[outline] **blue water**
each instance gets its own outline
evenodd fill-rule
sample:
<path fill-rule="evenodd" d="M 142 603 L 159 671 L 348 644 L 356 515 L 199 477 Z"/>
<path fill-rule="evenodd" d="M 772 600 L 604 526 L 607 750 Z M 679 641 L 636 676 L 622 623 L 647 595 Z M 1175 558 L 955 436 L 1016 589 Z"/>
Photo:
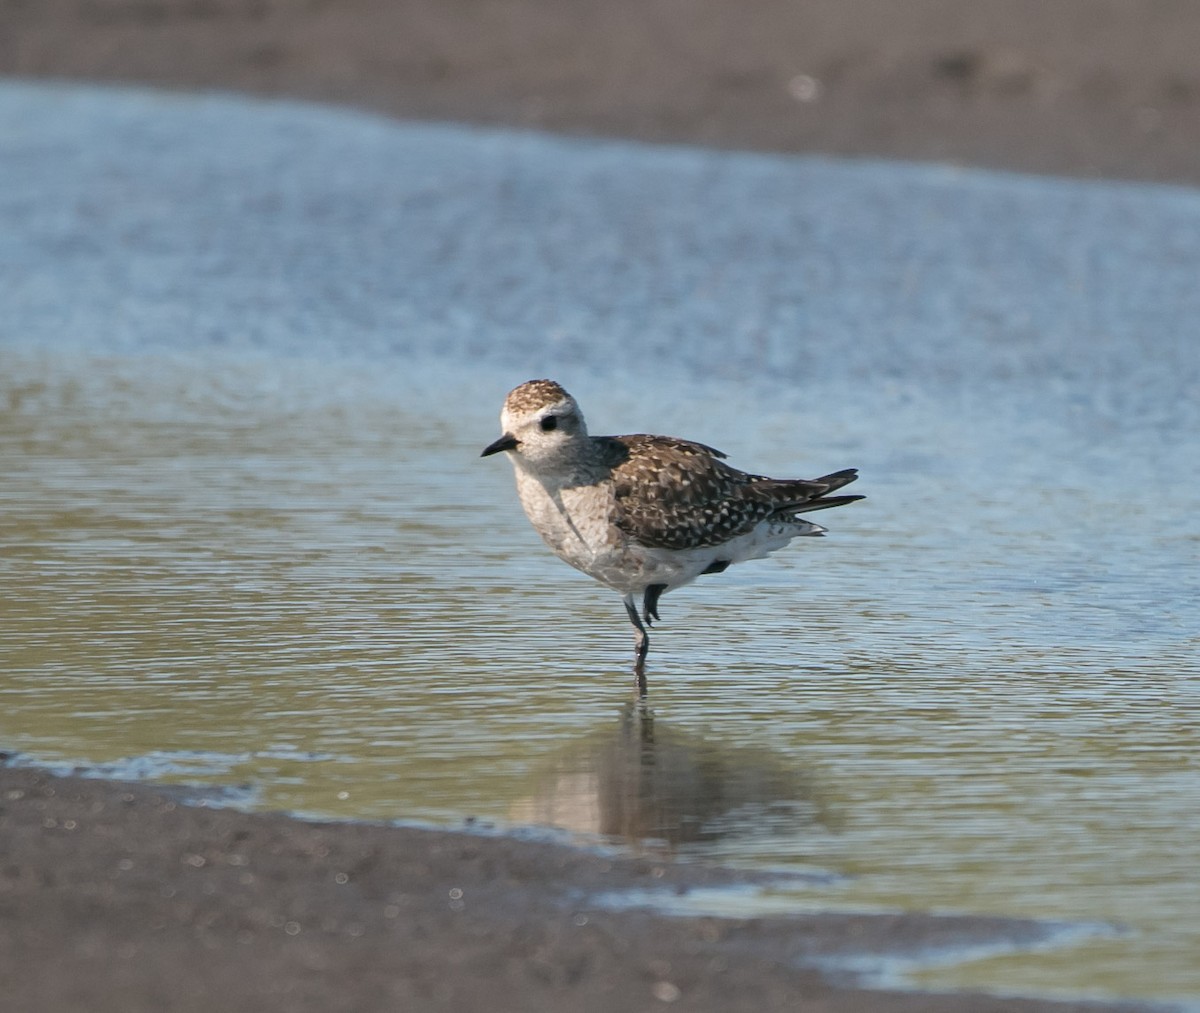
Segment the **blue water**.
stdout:
<path fill-rule="evenodd" d="M 9 82 L 0 88 L 0 572 L 0 746 L 109 773 L 236 785 L 238 803 L 344 817 L 550 825 L 704 859 L 815 873 L 810 886 L 741 899 L 755 911 L 832 907 L 975 911 L 1127 927 L 1070 948 L 973 961 L 921 981 L 1011 991 L 1198 999 L 1200 932 L 1200 533 L 1200 194 L 1185 189 L 1030 178 L 945 168 L 652 147 L 394 122 L 304 105 Z M 858 465 L 866 502 L 828 514 L 829 536 L 666 597 L 650 660 L 651 725 L 630 720 L 629 635 L 618 600 L 551 558 L 521 518 L 506 462 L 478 459 L 509 387 L 548 374 L 576 393 L 595 431 L 666 431 L 719 446 L 746 469 L 795 476 Z"/>

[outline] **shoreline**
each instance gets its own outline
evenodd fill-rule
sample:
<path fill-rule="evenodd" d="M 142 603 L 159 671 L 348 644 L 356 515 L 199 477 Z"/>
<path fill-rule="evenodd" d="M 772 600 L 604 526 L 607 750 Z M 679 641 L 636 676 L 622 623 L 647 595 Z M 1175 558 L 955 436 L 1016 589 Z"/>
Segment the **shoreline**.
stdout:
<path fill-rule="evenodd" d="M 1155 1004 L 1073 1001 L 868 988 L 837 969 L 839 959 L 894 958 L 996 945 L 1018 947 L 1050 944 L 1065 926 L 992 917 L 826 913 L 748 918 L 671 915 L 611 905 L 603 896 L 754 884 L 770 878 L 717 867 L 464 831 L 316 821 L 186 803 L 187 789 L 51 774 L 37 767 L 0 766 L 0 818 L 6 851 L 0 878 L 0 917 L 10 928 L 0 943 L 0 976 L 13 1009 L 115 1011 L 455 1009 L 501 1011 L 656 1009 L 679 1000 L 681 1009 L 723 1011 L 782 1009 L 890 1013 L 1126 1013 L 1168 1008 Z"/>
<path fill-rule="evenodd" d="M 780 152 L 927 161 L 1045 174 L 1200 185 L 1200 67 L 1191 41 L 1200 36 L 1200 7 L 1150 1 L 996 0 L 966 8 L 955 0 L 817 0 L 801 5 L 784 0 L 697 0 L 682 8 L 673 0 L 583 0 L 563 6 L 539 0 L 353 0 L 337 4 L 288 0 L 48 0 L 0 9 L 0 74 L 297 98 L 361 108 L 398 118 L 531 128 L 559 133 Z"/>

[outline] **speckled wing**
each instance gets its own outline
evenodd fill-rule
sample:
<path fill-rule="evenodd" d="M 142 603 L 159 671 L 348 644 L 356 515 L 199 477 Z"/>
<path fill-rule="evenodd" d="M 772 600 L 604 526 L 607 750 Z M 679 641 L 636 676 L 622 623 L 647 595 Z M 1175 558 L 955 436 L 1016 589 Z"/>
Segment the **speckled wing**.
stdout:
<path fill-rule="evenodd" d="M 843 473 L 814 482 L 771 479 L 742 472 L 719 460 L 724 455 L 709 446 L 675 438 L 640 435 L 597 438 L 611 467 L 615 526 L 640 544 L 657 548 L 680 549 L 718 545 L 752 530 L 759 522 L 779 513 L 798 512 L 809 502 L 815 510 L 821 495 L 853 479 L 852 471 Z M 843 497 L 823 505 L 839 505 L 850 498 Z"/>

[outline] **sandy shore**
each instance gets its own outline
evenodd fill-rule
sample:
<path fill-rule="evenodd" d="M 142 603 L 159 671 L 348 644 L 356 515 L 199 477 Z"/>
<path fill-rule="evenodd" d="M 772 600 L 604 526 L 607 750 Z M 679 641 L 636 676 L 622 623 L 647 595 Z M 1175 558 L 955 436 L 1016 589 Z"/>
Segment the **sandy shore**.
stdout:
<path fill-rule="evenodd" d="M 347 103 L 405 117 L 523 125 L 555 130 L 763 149 L 938 160 L 1064 174 L 1200 183 L 1200 6 L 1161 0 L 905 0 L 686 0 L 184 0 L 16 0 L 0 5 L 0 73 L 148 83 L 183 88 L 217 88 Z"/>
<path fill-rule="evenodd" d="M 635 889 L 673 892 L 740 881 L 734 872 L 637 858 L 617 858 L 558 845 L 471 834 L 353 824 L 326 824 L 182 804 L 171 790 L 0 767 L 0 972 L 6 1008 L 16 1011 L 292 1011 L 380 1010 L 597 1011 L 675 1008 L 730 1013 L 768 1010 L 1057 1013 L 1145 1008 L 862 990 L 835 982 L 816 968 L 830 958 L 1002 942 L 1030 944 L 1046 938 L 1048 927 L 1008 919 L 831 915 L 746 920 L 664 917 L 641 910 L 612 911 L 596 901 L 601 895 Z"/>
<path fill-rule="evenodd" d="M 236 90 L 337 102 L 404 116 L 786 151 L 946 160 L 1019 170 L 1200 183 L 1200 7 L 1157 0 L 1017 0 L 972 4 L 948 0 L 751 0 L 567 0 L 27 0 L 0 5 L 0 74 Z M 897 951 L 982 939 L 1037 940 L 1038 926 L 989 919 L 815 917 L 742 921 L 669 918 L 599 909 L 593 898 L 606 891 L 730 882 L 732 873 L 625 860 L 503 838 L 368 826 L 330 825 L 186 806 L 163 790 L 0 767 L 0 975 L 7 1009 L 32 1011 L 511 1010 L 751 1010 L 996 1011 L 1136 1008 L 860 991 L 813 970 L 818 955 Z"/>

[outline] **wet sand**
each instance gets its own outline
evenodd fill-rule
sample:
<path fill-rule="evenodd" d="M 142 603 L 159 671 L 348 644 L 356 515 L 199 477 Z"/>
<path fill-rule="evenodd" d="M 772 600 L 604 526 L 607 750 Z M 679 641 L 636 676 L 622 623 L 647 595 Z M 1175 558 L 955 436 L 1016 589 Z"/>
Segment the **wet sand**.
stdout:
<path fill-rule="evenodd" d="M 894 1013 L 1124 1011 L 1145 1007 L 862 990 L 816 969 L 831 958 L 1006 942 L 1035 945 L 1053 928 L 1010 919 L 834 915 L 755 919 L 684 918 L 606 909 L 596 898 L 618 890 L 686 890 L 746 880 L 726 870 L 599 854 L 565 846 L 461 832 L 315 822 L 181 804 L 179 793 L 159 787 L 71 777 L 1 767 L 0 970 L 7 1009 L 34 1011 L 297 1011 L 376 1010 L 597 1011 L 675 1008 L 705 1011 L 820 1010 Z"/>
<path fill-rule="evenodd" d="M 1199 7 L 1150 0 L 962 3 L 946 0 L 815 0 L 811 3 L 636 0 L 593 2 L 418 0 L 39 0 L 0 7 L 0 74 L 235 90 L 344 103 L 397 115 L 768 150 L 945 160 L 1028 171 L 1200 183 Z M 818 955 L 897 951 L 983 940 L 1037 941 L 1044 929 L 1006 920 L 824 916 L 747 920 L 681 919 L 597 909 L 593 897 L 612 890 L 691 886 L 737 880 L 729 871 L 607 857 L 555 845 L 478 835 L 304 821 L 187 806 L 166 790 L 0 767 L 0 980 L 13 1010 L 454 1010 L 769 1009 L 904 1011 L 1123 1009 L 1137 1008 L 857 990 L 813 969 Z"/>
<path fill-rule="evenodd" d="M 140 82 L 179 88 L 216 88 L 344 103 L 406 117 L 537 127 L 551 130 L 786 151 L 941 160 L 1039 172 L 1200 183 L 1200 6 L 1166 0 L 905 0 L 686 0 L 149 0 L 26 0 L 0 5 L 0 74 Z"/>

